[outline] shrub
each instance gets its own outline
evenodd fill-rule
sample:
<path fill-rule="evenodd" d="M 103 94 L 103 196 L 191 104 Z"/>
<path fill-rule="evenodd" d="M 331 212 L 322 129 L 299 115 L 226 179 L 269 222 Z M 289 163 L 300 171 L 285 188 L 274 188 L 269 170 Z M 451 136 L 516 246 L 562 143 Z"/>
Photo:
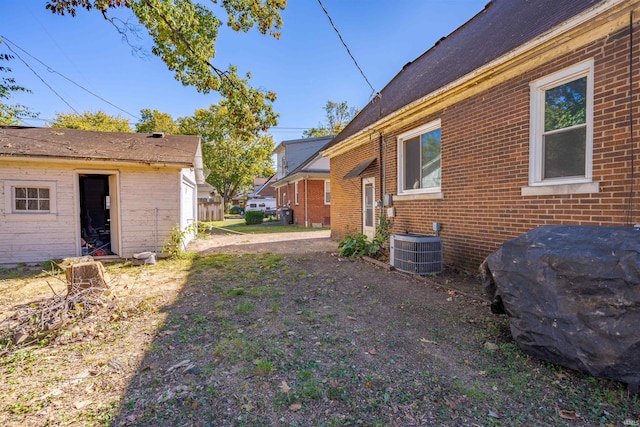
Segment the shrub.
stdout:
<path fill-rule="evenodd" d="M 392 222 L 382 213 L 379 218 L 379 223 L 376 230 L 376 234 L 372 240 L 368 240 L 367 236 L 360 232 L 358 232 L 345 236 L 339 243 L 338 248 L 341 255 L 349 257 L 354 256 L 369 256 L 381 259 L 388 259 L 388 245 Z"/>
<path fill-rule="evenodd" d="M 264 213 L 261 211 L 247 211 L 249 212 L 245 212 L 245 223 L 248 225 L 262 224 L 264 217 Z"/>
<path fill-rule="evenodd" d="M 349 257 L 356 256 L 369 255 L 369 251 L 370 243 L 367 238 L 367 236 L 360 232 L 350 235 L 348 235 L 341 239 L 339 243 L 338 248 L 340 252 L 340 255 Z"/>
<path fill-rule="evenodd" d="M 187 226 L 184 230 L 180 231 L 180 227 L 178 223 L 171 229 L 170 233 L 165 240 L 163 245 L 162 252 L 170 257 L 181 257 L 184 253 L 185 246 L 184 241 L 187 235 L 194 232 L 194 225 Z"/>

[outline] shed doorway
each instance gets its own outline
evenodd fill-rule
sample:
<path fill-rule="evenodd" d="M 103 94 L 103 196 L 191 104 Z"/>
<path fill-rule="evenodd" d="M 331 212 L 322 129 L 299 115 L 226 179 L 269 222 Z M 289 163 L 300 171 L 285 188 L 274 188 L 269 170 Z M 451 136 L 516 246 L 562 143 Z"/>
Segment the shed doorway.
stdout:
<path fill-rule="evenodd" d="M 117 176 L 105 174 L 79 174 L 79 207 L 81 230 L 81 255 L 90 255 L 96 257 L 118 255 L 118 245 L 117 232 L 118 228 L 117 213 Z"/>

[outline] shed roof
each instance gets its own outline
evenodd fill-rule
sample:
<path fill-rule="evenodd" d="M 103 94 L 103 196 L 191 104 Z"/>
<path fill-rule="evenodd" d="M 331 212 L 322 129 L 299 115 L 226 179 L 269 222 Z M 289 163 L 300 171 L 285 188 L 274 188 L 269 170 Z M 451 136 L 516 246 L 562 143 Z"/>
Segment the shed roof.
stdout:
<path fill-rule="evenodd" d="M 441 39 L 435 45 L 413 61 L 406 64 L 402 69 L 383 89 L 378 96 L 371 100 L 345 128 L 327 147 L 334 146 L 354 135 L 358 132 L 382 118 L 408 105 L 449 84 L 543 34 L 556 26 L 605 0 L 493 0 L 486 5 L 484 9 L 448 36 Z M 409 43 L 420 43 L 420 40 L 410 40 Z"/>
<path fill-rule="evenodd" d="M 60 128 L 19 127 L 11 126 L 0 126 L 0 157 L 17 157 L 85 160 L 117 162 L 129 162 L 151 164 L 171 164 L 183 166 L 193 166 L 200 139 L 200 136 L 147 134 L 139 133 L 105 132 Z"/>

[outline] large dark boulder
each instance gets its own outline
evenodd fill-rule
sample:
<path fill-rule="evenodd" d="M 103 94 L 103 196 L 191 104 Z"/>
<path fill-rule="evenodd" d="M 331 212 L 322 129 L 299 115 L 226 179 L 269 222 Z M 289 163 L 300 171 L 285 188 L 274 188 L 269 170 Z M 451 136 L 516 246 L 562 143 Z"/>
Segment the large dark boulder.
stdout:
<path fill-rule="evenodd" d="M 508 315 L 511 332 L 517 345 L 529 355 L 597 376 L 610 378 L 624 382 L 636 390 L 640 382 L 640 230 L 629 227 L 565 226 L 542 226 L 505 243 L 485 260 L 481 268 L 485 290 L 492 301 L 492 312 L 503 312 Z"/>

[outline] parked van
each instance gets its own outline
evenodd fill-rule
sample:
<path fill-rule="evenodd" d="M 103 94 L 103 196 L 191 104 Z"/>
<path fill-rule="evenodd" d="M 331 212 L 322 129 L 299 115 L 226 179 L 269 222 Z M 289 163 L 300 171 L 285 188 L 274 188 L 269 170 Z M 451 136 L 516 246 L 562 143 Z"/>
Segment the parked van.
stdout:
<path fill-rule="evenodd" d="M 246 201 L 245 208 L 245 212 L 254 211 L 262 211 L 266 217 L 276 215 L 276 202 L 275 198 L 262 198 L 260 199 L 250 199 Z"/>

